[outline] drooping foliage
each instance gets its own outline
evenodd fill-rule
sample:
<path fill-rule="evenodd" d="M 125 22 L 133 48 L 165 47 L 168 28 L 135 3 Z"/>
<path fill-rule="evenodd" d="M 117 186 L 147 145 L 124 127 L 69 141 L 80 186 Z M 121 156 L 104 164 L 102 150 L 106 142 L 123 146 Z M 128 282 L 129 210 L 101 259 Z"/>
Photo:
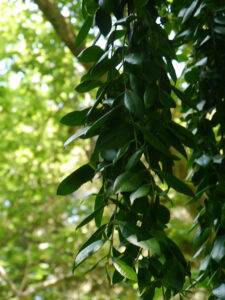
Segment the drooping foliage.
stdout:
<path fill-rule="evenodd" d="M 86 242 L 79 251 L 75 260 L 74 269 L 103 246 L 109 252 L 104 258 L 107 271 L 112 264 L 115 268 L 113 275 L 108 274 L 109 281 L 115 284 L 124 280 L 138 283 L 140 299 L 153 299 L 157 289 L 162 288 L 163 298 L 168 299 L 179 293 L 181 298 L 188 293 L 190 288 L 202 280 L 206 280 L 210 299 L 225 299 L 224 262 L 225 250 L 224 157 L 225 146 L 224 142 L 225 50 L 225 6 L 223 1 L 213 1 L 201 0 L 191 1 L 105 0 L 83 0 L 82 10 L 85 21 L 78 35 L 76 46 L 83 42 L 92 26 L 97 26 L 99 33 L 94 43 L 79 55 L 80 62 L 90 62 L 92 66 L 76 88 L 76 92 L 83 93 L 96 89 L 96 99 L 94 105 L 85 110 L 73 112 L 62 120 L 63 124 L 85 126 L 66 141 L 65 146 L 79 138 L 86 139 L 97 136 L 96 145 L 89 162 L 74 172 L 60 183 L 57 194 L 63 195 L 74 192 L 84 183 L 94 178 L 97 173 L 103 184 L 95 198 L 94 211 L 77 227 L 81 227 L 94 219 L 98 230 Z M 189 200 L 189 203 L 199 202 L 199 212 L 191 229 L 197 228 L 192 246 L 198 251 L 195 257 L 202 255 L 202 262 L 197 280 L 192 281 L 190 266 L 181 251 L 169 236 L 167 228 L 170 220 L 170 212 L 167 207 L 166 203 L 173 200 L 174 191 Z M 181 158 L 187 161 L 187 166 L 190 170 L 188 183 L 174 175 L 173 168 Z M 186 63 L 183 80 L 178 80 L 173 64 L 175 60 Z M 105 43 L 104 47 L 98 41 L 103 35 Z M 107 217 L 110 210 L 111 216 Z"/>

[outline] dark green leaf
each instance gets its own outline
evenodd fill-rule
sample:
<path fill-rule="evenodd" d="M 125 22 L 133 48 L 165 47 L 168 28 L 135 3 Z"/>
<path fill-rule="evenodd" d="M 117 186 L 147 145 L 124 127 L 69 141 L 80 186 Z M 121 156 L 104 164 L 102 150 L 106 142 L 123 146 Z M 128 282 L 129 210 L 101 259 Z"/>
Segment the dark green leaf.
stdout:
<path fill-rule="evenodd" d="M 99 212 L 101 212 L 103 209 L 105 205 L 104 203 L 104 205 L 102 204 L 103 200 L 100 204 L 98 202 L 98 207 L 96 207 L 95 211 L 88 216 L 79 224 L 77 224 L 79 225 L 75 228 L 78 229 L 89 223 L 91 221 L 98 216 Z M 101 223 L 99 226 L 96 227 L 100 227 Z"/>
<path fill-rule="evenodd" d="M 144 100 L 145 108 L 148 109 L 154 104 L 158 96 L 157 87 L 155 86 L 147 86 L 147 87 L 144 94 Z"/>
<path fill-rule="evenodd" d="M 94 45 L 85 49 L 78 55 L 78 59 L 80 62 L 84 62 L 86 63 L 90 62 L 94 62 L 98 61 L 100 57 L 101 57 L 104 52 L 99 46 Z"/>
<path fill-rule="evenodd" d="M 77 47 L 84 41 L 87 36 L 90 29 L 93 23 L 93 17 L 88 15 L 87 16 L 84 23 L 79 32 L 76 39 L 75 46 L 76 47 Z"/>
<path fill-rule="evenodd" d="M 101 33 L 105 36 L 110 32 L 112 26 L 112 22 L 110 14 L 104 10 L 100 8 L 99 8 L 96 13 L 95 18 L 96 25 L 97 25 Z"/>
<path fill-rule="evenodd" d="M 63 180 L 59 185 L 57 190 L 57 194 L 60 195 L 67 195 L 72 193 L 77 190 L 80 186 L 89 181 L 93 178 L 95 171 L 87 164 L 86 164 L 75 171 Z"/>
<path fill-rule="evenodd" d="M 167 59 L 167 69 L 171 77 L 174 82 L 175 84 L 177 80 L 176 72 L 172 63 L 171 59 Z"/>
<path fill-rule="evenodd" d="M 96 215 L 95 216 L 95 223 L 97 227 L 100 227 L 101 226 L 102 218 L 104 210 L 104 206 L 103 204 L 105 199 L 104 190 L 102 189 L 101 188 L 97 196 L 96 195 L 95 203 L 95 207 L 94 205 L 95 211 L 98 210 Z"/>
<path fill-rule="evenodd" d="M 172 86 L 172 89 L 179 99 L 185 104 L 194 109 L 195 109 L 195 106 L 193 102 L 192 104 L 192 102 L 184 93 L 180 91 L 176 88 Z"/>
<path fill-rule="evenodd" d="M 70 113 L 69 113 L 63 117 L 60 121 L 63 124 L 70 126 L 79 126 L 84 124 L 85 122 L 85 118 L 87 114 L 90 109 L 91 108 L 87 108 L 80 111 L 74 111 Z"/>
<path fill-rule="evenodd" d="M 137 10 L 145 6 L 149 1 L 150 0 L 134 0 L 134 6 L 136 10 Z"/>
<path fill-rule="evenodd" d="M 123 276 L 133 281 L 137 281 L 137 277 L 136 273 L 133 269 L 133 268 L 127 265 L 126 263 L 119 259 L 115 258 L 113 258 L 112 261 L 114 266 L 119 273 Z"/>
<path fill-rule="evenodd" d="M 167 156 L 170 156 L 169 148 L 168 150 L 165 145 L 154 135 L 149 131 L 142 127 L 139 127 L 148 143 L 156 149 Z"/>
<path fill-rule="evenodd" d="M 89 14 L 93 16 L 95 13 L 98 7 L 98 2 L 97 4 L 96 0 L 87 0 L 85 1 L 86 3 L 86 9 L 88 13 Z"/>
<path fill-rule="evenodd" d="M 78 93 L 82 93 L 87 92 L 101 85 L 102 83 L 101 81 L 91 80 L 87 80 L 89 81 L 85 81 L 79 84 L 75 89 Z"/>
<path fill-rule="evenodd" d="M 142 150 L 137 150 L 129 159 L 127 163 L 126 164 L 125 169 L 126 171 L 136 166 L 136 165 L 140 159 L 143 152 Z"/>
<path fill-rule="evenodd" d="M 118 151 L 116 156 L 113 161 L 113 164 L 115 164 L 119 159 L 123 157 L 126 152 L 128 151 L 129 147 L 129 142 L 128 144 L 119 149 L 119 151 Z"/>
<path fill-rule="evenodd" d="M 113 187 L 114 193 L 123 192 L 130 192 L 135 190 L 141 185 L 143 178 L 144 177 L 140 174 L 141 173 L 128 171 L 123 173 L 117 177 L 114 183 L 114 189 Z"/>
<path fill-rule="evenodd" d="M 167 260 L 164 267 L 165 267 L 165 273 L 163 277 L 163 278 L 168 285 L 173 288 L 179 291 L 182 289 L 185 279 L 185 274 L 183 268 L 179 262 L 175 259 L 171 259 Z"/>
<path fill-rule="evenodd" d="M 167 92 L 163 91 L 162 91 L 159 96 L 160 101 L 165 108 L 174 108 L 176 107 L 176 103 L 175 102 Z"/>
<path fill-rule="evenodd" d="M 116 149 L 125 145 L 129 142 L 132 134 L 132 130 L 130 126 L 127 124 L 122 124 L 124 123 L 117 125 L 103 132 L 99 137 L 96 144 L 96 151 L 100 151 L 108 149 Z"/>
<path fill-rule="evenodd" d="M 137 117 L 137 118 L 142 119 L 143 119 L 144 113 L 144 107 L 142 99 L 134 92 L 130 90 L 127 90 L 124 97 L 124 103 L 127 109 Z"/>
<path fill-rule="evenodd" d="M 194 195 L 191 189 L 184 183 L 176 177 L 171 174 L 168 173 L 163 171 L 157 170 L 155 171 L 167 182 L 168 186 L 169 186 L 175 189 L 176 191 L 192 197 L 194 196 Z"/>
<path fill-rule="evenodd" d="M 107 44 L 108 45 L 112 44 L 114 41 L 121 38 L 125 35 L 126 31 L 124 30 L 113 30 L 108 39 Z"/>
<path fill-rule="evenodd" d="M 145 249 L 149 251 L 152 251 L 153 255 L 155 253 L 160 255 L 161 251 L 160 246 L 156 238 L 151 237 L 150 238 L 148 234 L 146 234 L 143 228 L 140 228 L 130 223 L 126 222 L 120 222 L 119 226 L 121 233 L 125 239 L 134 245 Z"/>
<path fill-rule="evenodd" d="M 109 14 L 112 12 L 113 8 L 113 1 L 111 0 L 99 0 L 99 6 L 105 11 Z"/>
<path fill-rule="evenodd" d="M 94 131 L 103 125 L 112 115 L 120 106 L 119 105 L 110 110 L 97 120 L 90 126 L 89 127 L 87 133 L 87 134 L 92 132 Z"/>

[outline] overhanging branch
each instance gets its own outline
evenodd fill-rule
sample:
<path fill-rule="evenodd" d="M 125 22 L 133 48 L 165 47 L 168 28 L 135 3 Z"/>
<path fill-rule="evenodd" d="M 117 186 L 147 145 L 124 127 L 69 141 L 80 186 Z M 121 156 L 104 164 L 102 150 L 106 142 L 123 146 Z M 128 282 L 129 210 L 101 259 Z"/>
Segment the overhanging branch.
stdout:
<path fill-rule="evenodd" d="M 75 35 L 71 24 L 69 20 L 62 16 L 59 9 L 54 1 L 55 0 L 34 0 L 34 1 L 38 6 L 39 8 L 43 13 L 46 18 L 52 25 L 60 38 L 66 45 L 70 50 L 75 57 L 77 57 L 80 52 L 84 49 L 84 45 L 79 46 L 81 47 L 75 48 L 76 35 L 75 37 Z"/>

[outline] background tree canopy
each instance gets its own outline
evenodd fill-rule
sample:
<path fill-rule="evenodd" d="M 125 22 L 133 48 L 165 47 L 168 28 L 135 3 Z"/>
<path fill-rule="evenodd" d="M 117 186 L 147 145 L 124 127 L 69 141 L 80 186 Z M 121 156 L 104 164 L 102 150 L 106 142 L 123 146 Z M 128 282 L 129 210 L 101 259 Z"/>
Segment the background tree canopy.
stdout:
<path fill-rule="evenodd" d="M 1 23 L 0 102 L 2 139 L 0 149 L 0 203 L 1 207 L 0 294 L 2 299 L 170 299 L 175 296 L 181 299 L 188 295 L 191 299 L 225 299 L 225 228 L 224 147 L 225 7 L 223 0 L 213 2 L 205 0 L 188 1 L 112 0 L 55 1 L 51 0 L 17 1 L 1 1 Z"/>

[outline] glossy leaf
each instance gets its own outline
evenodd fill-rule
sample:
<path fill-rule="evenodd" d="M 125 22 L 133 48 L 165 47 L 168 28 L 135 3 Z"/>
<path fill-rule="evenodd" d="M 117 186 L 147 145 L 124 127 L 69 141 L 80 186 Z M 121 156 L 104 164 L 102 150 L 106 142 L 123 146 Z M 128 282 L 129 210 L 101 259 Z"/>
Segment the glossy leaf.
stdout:
<path fill-rule="evenodd" d="M 183 17 L 182 23 L 184 23 L 188 21 L 191 16 L 194 12 L 197 7 L 199 1 L 198 0 L 194 0 L 196 1 L 193 1 L 189 7 L 187 8 Z"/>
<path fill-rule="evenodd" d="M 120 231 L 124 238 L 132 244 L 152 252 L 160 255 L 161 252 L 159 243 L 158 243 L 157 239 L 153 237 L 149 237 L 144 231 L 144 230 L 130 223 L 126 222 L 120 222 L 119 225 Z"/>
<path fill-rule="evenodd" d="M 75 140 L 80 137 L 84 137 L 87 134 L 88 130 L 92 127 L 88 126 L 86 127 L 81 130 L 77 132 L 68 139 L 67 140 L 64 144 L 64 148 L 65 147 Z"/>
<path fill-rule="evenodd" d="M 217 297 L 222 300 L 224 300 L 225 298 L 225 284 L 223 283 L 219 285 L 212 290 L 213 295 Z"/>
<path fill-rule="evenodd" d="M 211 254 L 212 259 L 216 261 L 218 263 L 220 262 L 225 255 L 225 235 L 221 235 L 223 236 L 218 236 L 215 241 L 213 247 Z"/>
<path fill-rule="evenodd" d="M 140 187 L 130 195 L 130 200 L 132 205 L 133 203 L 136 199 L 137 199 L 148 195 L 150 191 L 150 187 L 147 183 L 146 185 L 143 185 Z"/>
<path fill-rule="evenodd" d="M 143 119 L 144 113 L 144 106 L 141 98 L 134 92 L 130 90 L 127 90 L 124 97 L 124 103 L 127 109 L 137 117 L 137 118 L 142 119 Z"/>
<path fill-rule="evenodd" d="M 143 175 L 137 172 L 127 171 L 117 177 L 114 183 L 114 189 L 113 187 L 114 193 L 123 192 L 130 192 L 135 190 L 141 185 L 143 177 Z"/>
<path fill-rule="evenodd" d="M 113 264 L 115 268 L 120 274 L 126 278 L 127 278 L 133 281 L 137 281 L 137 277 L 136 273 L 132 267 L 131 267 L 121 260 L 114 257 L 112 260 Z"/>
<path fill-rule="evenodd" d="M 104 240 L 98 240 L 88 246 L 78 253 L 75 259 L 75 262 L 74 269 L 76 268 L 88 258 L 98 251 L 100 249 L 101 249 L 105 242 Z"/>

